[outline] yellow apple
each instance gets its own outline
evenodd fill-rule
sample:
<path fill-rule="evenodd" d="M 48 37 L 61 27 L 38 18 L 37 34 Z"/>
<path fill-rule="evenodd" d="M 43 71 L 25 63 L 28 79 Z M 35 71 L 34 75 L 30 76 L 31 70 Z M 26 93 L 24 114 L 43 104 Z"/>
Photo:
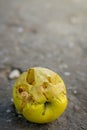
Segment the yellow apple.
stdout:
<path fill-rule="evenodd" d="M 68 99 L 67 101 L 66 90 L 65 85 L 63 81 L 60 77 L 59 75 L 52 71 L 46 68 L 36 67 L 32 67 L 34 68 L 31 68 L 27 71 L 22 74 L 21 75 L 16 82 L 13 89 L 13 100 L 16 108 L 20 113 L 21 114 L 28 120 L 32 122 L 39 123 L 45 123 L 50 122 L 58 118 L 64 111 L 67 105 Z"/>

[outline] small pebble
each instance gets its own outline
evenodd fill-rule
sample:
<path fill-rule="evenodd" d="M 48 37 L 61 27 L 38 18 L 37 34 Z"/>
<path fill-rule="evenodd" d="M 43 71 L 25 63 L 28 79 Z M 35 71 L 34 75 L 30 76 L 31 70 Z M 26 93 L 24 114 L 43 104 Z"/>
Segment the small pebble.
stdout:
<path fill-rule="evenodd" d="M 71 87 L 66 88 L 69 90 L 70 90 L 73 88 Z"/>
<path fill-rule="evenodd" d="M 12 111 L 9 109 L 7 109 L 6 112 L 9 113 Z"/>
<path fill-rule="evenodd" d="M 18 28 L 18 33 L 22 33 L 23 32 L 23 28 L 21 27 Z"/>
<path fill-rule="evenodd" d="M 11 98 L 11 102 L 13 102 L 13 98 Z"/>
<path fill-rule="evenodd" d="M 68 68 L 68 65 L 66 64 L 62 64 L 58 67 L 61 69 L 66 68 Z"/>
<path fill-rule="evenodd" d="M 85 130 L 85 127 L 83 126 L 80 127 L 84 130 Z"/>
<path fill-rule="evenodd" d="M 18 115 L 18 118 L 22 118 L 22 115 Z"/>
<path fill-rule="evenodd" d="M 78 105 L 75 105 L 74 108 L 74 110 L 79 112 L 81 109 Z"/>
<path fill-rule="evenodd" d="M 66 76 L 70 76 L 70 72 L 64 72 L 65 77 Z"/>
<path fill-rule="evenodd" d="M 73 93 L 76 94 L 77 94 L 77 90 L 74 90 Z"/>
<path fill-rule="evenodd" d="M 9 79 L 14 79 L 19 77 L 20 75 L 20 71 L 16 69 L 12 71 L 11 71 L 9 75 Z"/>
<path fill-rule="evenodd" d="M 13 120 L 9 119 L 5 121 L 10 122 Z"/>

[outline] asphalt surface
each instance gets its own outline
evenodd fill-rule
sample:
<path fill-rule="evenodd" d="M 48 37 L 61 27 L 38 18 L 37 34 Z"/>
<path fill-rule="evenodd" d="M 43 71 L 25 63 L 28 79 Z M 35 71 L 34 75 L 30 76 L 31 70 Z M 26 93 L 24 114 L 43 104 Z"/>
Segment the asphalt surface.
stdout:
<path fill-rule="evenodd" d="M 0 130 L 10 130 L 8 129 L 15 130 L 87 130 L 87 0 L 28 0 L 0 0 Z M 26 121 L 22 116 L 17 113 L 14 107 L 12 100 L 12 93 L 13 85 L 16 79 L 9 79 L 9 75 L 13 69 L 19 69 L 20 73 L 33 66 L 37 66 L 46 67 L 58 73 L 63 79 L 66 85 L 68 98 L 69 102 L 66 110 L 60 118 L 50 123 L 41 125 L 42 124 L 37 124 Z"/>

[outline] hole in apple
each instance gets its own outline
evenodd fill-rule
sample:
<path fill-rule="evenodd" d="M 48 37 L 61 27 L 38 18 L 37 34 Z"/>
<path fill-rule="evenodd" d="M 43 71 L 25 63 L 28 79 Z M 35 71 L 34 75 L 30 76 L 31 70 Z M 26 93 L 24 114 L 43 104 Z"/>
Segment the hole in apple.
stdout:
<path fill-rule="evenodd" d="M 35 100 L 34 99 L 33 95 L 29 95 L 28 98 L 28 102 L 30 103 L 34 103 Z"/>
<path fill-rule="evenodd" d="M 50 102 L 46 101 L 44 104 L 45 108 L 46 107 L 51 104 L 50 103 Z"/>
<path fill-rule="evenodd" d="M 22 87 L 21 86 L 18 90 L 20 94 L 21 93 L 24 91 Z"/>
<path fill-rule="evenodd" d="M 42 114 L 43 115 L 45 115 L 46 111 L 46 110 L 48 106 L 48 105 L 52 104 L 48 101 L 47 100 L 44 104 L 44 110 Z"/>

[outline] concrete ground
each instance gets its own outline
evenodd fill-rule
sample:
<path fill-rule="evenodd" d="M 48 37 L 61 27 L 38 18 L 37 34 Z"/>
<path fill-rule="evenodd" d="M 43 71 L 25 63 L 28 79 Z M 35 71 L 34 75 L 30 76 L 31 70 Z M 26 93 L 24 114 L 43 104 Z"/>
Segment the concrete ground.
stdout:
<path fill-rule="evenodd" d="M 15 130 L 87 130 L 87 0 L 0 0 L 0 130 L 10 130 L 8 129 Z M 17 114 L 13 105 L 12 100 L 12 93 L 13 85 L 15 81 L 13 78 L 13 80 L 9 79 L 9 74 L 13 69 L 17 69 L 22 72 L 26 70 L 32 66 L 40 66 L 49 68 L 61 75 L 65 82 L 67 89 L 69 103 L 67 108 L 63 115 L 58 119 L 50 123 L 42 125 L 38 124 L 31 123 L 25 120 L 21 115 Z"/>

